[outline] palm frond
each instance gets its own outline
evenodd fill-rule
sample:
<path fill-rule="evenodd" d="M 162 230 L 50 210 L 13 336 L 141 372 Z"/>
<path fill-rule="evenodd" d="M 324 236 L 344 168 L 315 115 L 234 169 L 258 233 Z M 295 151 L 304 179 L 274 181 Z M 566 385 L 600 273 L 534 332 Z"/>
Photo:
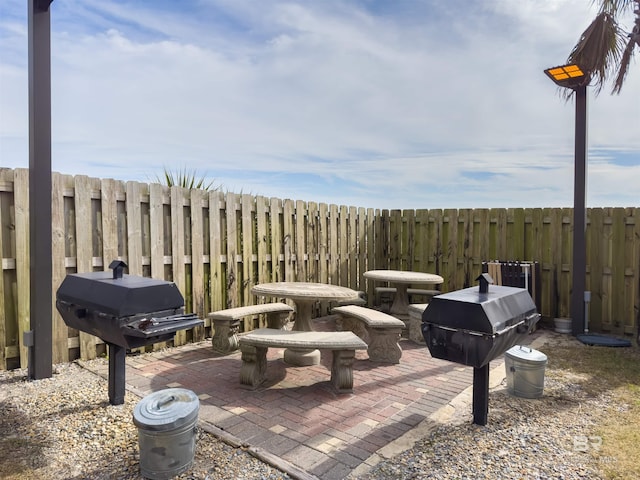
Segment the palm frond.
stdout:
<path fill-rule="evenodd" d="M 607 78 L 613 71 L 621 58 L 625 41 L 625 35 L 621 32 L 613 15 L 607 12 L 601 12 L 597 16 L 582 34 L 578 42 L 568 57 L 568 63 L 575 63 L 590 73 L 595 81 L 596 95 L 601 91 Z"/>
<path fill-rule="evenodd" d="M 620 92 L 626 76 L 628 72 L 628 68 L 630 64 L 633 57 L 634 50 L 636 46 L 636 40 L 631 36 L 624 51 L 620 60 L 619 65 L 618 71 L 612 91 L 612 94 L 619 94 Z"/>

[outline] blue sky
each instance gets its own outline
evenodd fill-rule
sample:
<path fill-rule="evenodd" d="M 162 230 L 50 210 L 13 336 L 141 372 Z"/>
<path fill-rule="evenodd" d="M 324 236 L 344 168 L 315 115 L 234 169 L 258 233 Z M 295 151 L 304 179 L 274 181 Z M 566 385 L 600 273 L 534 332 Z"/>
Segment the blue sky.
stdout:
<path fill-rule="evenodd" d="M 167 169 L 192 168 L 226 190 L 267 196 L 372 208 L 572 207 L 573 199 L 574 104 L 565 102 L 542 70 L 564 63 L 574 43 L 596 14 L 590 0 L 484 0 L 480 2 L 445 0 L 259 0 L 56 0 L 51 4 L 52 58 L 52 163 L 54 172 L 150 182 Z M 589 92 L 589 157 L 587 199 L 588 207 L 640 206 L 640 69 L 636 58 L 621 95 L 611 96 L 607 87 L 598 97 Z M 0 5 L 0 167 L 28 167 L 27 1 L 1 0 Z M 630 15 L 623 24 L 630 30 L 633 19 Z"/>

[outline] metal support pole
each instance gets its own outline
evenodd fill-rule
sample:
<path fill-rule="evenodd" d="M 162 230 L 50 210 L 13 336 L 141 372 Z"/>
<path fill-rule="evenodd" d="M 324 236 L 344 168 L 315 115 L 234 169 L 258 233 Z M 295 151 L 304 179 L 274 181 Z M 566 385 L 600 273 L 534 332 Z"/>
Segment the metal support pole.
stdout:
<path fill-rule="evenodd" d="M 107 343 L 108 347 L 108 353 L 109 357 L 108 364 L 108 391 L 109 401 L 111 405 L 120 405 L 124 403 L 125 392 L 126 348 L 121 346 L 110 343 Z"/>
<path fill-rule="evenodd" d="M 587 162 L 587 93 L 586 84 L 575 89 L 576 97 L 575 142 L 575 171 L 574 175 L 573 248 L 572 281 L 571 305 L 572 331 L 573 336 L 583 333 L 585 314 L 584 293 L 586 289 L 586 188 Z"/>
<path fill-rule="evenodd" d="M 49 6 L 53 0 L 30 0 L 28 8 L 28 23 L 29 107 L 29 184 L 30 298 L 30 342 L 28 360 L 28 377 L 35 380 L 52 377 L 52 265 L 51 164 L 51 94 L 50 19 Z"/>
<path fill-rule="evenodd" d="M 489 370 L 490 366 L 488 362 L 487 364 L 481 367 L 477 367 L 473 369 L 473 387 L 472 397 L 473 423 L 482 426 L 487 424 L 488 418 L 489 386 Z"/>

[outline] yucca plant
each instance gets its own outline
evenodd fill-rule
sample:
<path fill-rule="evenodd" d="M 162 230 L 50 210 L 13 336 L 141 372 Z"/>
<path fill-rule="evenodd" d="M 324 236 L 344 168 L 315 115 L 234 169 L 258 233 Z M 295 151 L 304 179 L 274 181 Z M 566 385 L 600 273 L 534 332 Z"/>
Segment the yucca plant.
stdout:
<path fill-rule="evenodd" d="M 219 187 L 215 186 L 214 180 L 207 180 L 206 175 L 198 175 L 196 170 L 190 170 L 185 167 L 178 171 L 174 172 L 164 166 L 163 176 L 156 175 L 156 181 L 159 183 L 163 183 L 170 187 L 173 186 L 179 186 L 188 189 L 201 189 L 207 191 L 213 191 L 218 190 Z"/>

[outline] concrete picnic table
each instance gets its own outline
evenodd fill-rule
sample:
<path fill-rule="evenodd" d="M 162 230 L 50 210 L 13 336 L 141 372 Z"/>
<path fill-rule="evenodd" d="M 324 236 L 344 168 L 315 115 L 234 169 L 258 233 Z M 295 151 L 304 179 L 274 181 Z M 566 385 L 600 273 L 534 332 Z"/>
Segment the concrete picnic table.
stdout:
<path fill-rule="evenodd" d="M 358 292 L 349 288 L 335 285 L 310 282 L 274 282 L 254 285 L 251 290 L 254 295 L 289 299 L 293 301 L 296 309 L 293 330 L 300 331 L 312 331 L 311 319 L 313 306 L 316 301 L 332 301 L 349 300 L 358 298 Z M 320 363 L 320 352 L 317 350 L 287 349 L 287 363 L 302 366 Z"/>
<path fill-rule="evenodd" d="M 396 292 L 393 303 L 390 309 L 391 315 L 404 319 L 408 319 L 408 308 L 410 304 L 407 289 L 409 285 L 416 284 L 439 284 L 443 283 L 443 278 L 437 274 L 410 271 L 388 270 L 371 270 L 364 273 L 364 277 L 372 280 L 389 282 L 396 288 Z"/>

